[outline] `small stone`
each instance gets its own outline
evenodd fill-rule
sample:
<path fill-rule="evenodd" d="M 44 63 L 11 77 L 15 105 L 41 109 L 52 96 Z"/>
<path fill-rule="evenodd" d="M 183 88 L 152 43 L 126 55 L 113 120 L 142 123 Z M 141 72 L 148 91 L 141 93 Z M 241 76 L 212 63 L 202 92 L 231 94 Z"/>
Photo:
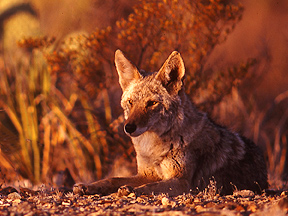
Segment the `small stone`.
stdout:
<path fill-rule="evenodd" d="M 69 206 L 71 203 L 69 199 L 68 201 L 64 201 L 63 200 L 62 205 L 67 206 Z"/>
<path fill-rule="evenodd" d="M 252 204 L 248 206 L 247 210 L 252 212 L 256 212 L 257 210 L 257 206 L 254 204 Z"/>
<path fill-rule="evenodd" d="M 128 197 L 132 198 L 136 198 L 136 194 L 133 192 L 129 194 Z"/>
<path fill-rule="evenodd" d="M 169 205 L 170 201 L 167 197 L 163 197 L 161 200 L 162 205 L 167 206 Z"/>
<path fill-rule="evenodd" d="M 287 196 L 281 199 L 280 200 L 278 203 L 278 204 L 280 208 L 284 208 L 287 209 L 288 207 L 288 197 Z"/>
<path fill-rule="evenodd" d="M 8 199 L 14 200 L 19 199 L 21 199 L 21 195 L 17 192 L 13 192 L 9 194 L 8 195 Z"/>
<path fill-rule="evenodd" d="M 175 207 L 176 206 L 176 202 L 167 197 L 163 197 L 161 200 L 162 205 L 164 206 L 168 206 Z"/>
<path fill-rule="evenodd" d="M 195 209 L 197 213 L 199 213 L 205 210 L 205 208 L 200 205 L 196 205 L 198 206 L 195 206 Z"/>
<path fill-rule="evenodd" d="M 241 212 L 245 211 L 245 209 L 242 205 L 238 205 L 235 209 L 236 211 Z M 251 211 L 252 211 L 252 210 L 251 209 Z"/>

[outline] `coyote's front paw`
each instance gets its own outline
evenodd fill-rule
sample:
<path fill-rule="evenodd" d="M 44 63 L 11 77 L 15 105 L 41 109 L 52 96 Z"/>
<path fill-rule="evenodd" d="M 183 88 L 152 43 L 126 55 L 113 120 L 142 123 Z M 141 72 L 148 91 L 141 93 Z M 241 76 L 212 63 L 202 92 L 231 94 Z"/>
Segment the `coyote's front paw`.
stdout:
<path fill-rule="evenodd" d="M 107 195 L 111 193 L 116 192 L 118 188 L 116 189 L 115 189 L 108 184 L 105 184 L 108 182 L 104 181 L 99 181 L 89 184 L 85 184 L 79 183 L 74 185 L 73 188 L 73 192 L 74 194 L 83 195 L 92 195 L 96 194 L 103 195 Z"/>
<path fill-rule="evenodd" d="M 83 185 L 85 184 L 77 183 L 79 184 L 74 184 L 73 188 L 73 192 L 74 194 L 83 195 L 88 194 L 88 190 L 87 186 Z"/>
<path fill-rule="evenodd" d="M 134 192 L 134 191 L 133 187 L 125 185 L 123 186 L 121 186 L 118 190 L 117 195 L 118 197 L 127 196 L 132 193 Z"/>

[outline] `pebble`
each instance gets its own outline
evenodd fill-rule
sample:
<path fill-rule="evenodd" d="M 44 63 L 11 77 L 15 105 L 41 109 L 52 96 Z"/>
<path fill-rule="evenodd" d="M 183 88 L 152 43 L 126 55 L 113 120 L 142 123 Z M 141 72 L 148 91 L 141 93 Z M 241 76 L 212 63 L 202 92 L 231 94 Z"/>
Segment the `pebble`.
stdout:
<path fill-rule="evenodd" d="M 19 199 L 21 199 L 21 195 L 17 192 L 13 192 L 9 194 L 8 195 L 8 199 L 14 200 Z"/>

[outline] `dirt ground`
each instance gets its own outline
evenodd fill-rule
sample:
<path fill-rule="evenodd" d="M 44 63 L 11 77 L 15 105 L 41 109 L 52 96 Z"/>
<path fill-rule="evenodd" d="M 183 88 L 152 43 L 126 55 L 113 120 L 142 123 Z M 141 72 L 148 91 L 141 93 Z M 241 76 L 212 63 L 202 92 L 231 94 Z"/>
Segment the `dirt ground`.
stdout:
<path fill-rule="evenodd" d="M 170 197 L 166 195 L 146 195 L 136 196 L 133 192 L 125 196 L 121 196 L 117 193 L 107 196 L 92 195 L 86 196 L 82 196 L 74 195 L 71 190 L 63 188 L 57 189 L 43 185 L 37 190 L 32 190 L 25 188 L 4 187 L 0 189 L 0 215 L 171 215 L 252 215 L 286 215 L 288 207 L 288 191 L 282 191 L 266 190 L 262 195 L 257 195 L 248 190 L 236 191 L 231 195 L 221 196 L 210 188 L 202 192 L 188 194 L 175 197 Z"/>

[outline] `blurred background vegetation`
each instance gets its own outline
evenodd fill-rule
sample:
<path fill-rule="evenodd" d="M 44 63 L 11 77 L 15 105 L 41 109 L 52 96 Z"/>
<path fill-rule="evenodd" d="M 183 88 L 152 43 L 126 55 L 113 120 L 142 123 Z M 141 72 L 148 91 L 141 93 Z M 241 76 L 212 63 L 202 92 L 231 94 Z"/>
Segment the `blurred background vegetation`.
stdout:
<path fill-rule="evenodd" d="M 65 170 L 69 172 L 75 181 L 87 182 L 111 175 L 128 175 L 135 172 L 135 153 L 130 140 L 123 132 L 123 118 L 120 103 L 121 92 L 114 64 L 114 51 L 119 48 L 140 68 L 148 71 L 157 70 L 173 50 L 178 50 L 184 58 L 187 73 L 186 82 L 186 91 L 200 109 L 206 111 L 218 122 L 249 137 L 263 149 L 267 163 L 271 187 L 282 187 L 288 176 L 287 150 L 288 122 L 288 81 L 287 77 L 288 59 L 288 25 L 288 3 L 284 0 L 244 1 L 204 0 L 200 1 L 178 0 L 141 1 L 123 0 L 118 1 L 88 0 L 72 3 L 68 0 L 59 1 L 53 0 L 0 0 L 0 172 L 2 181 L 13 182 L 27 179 L 33 183 L 56 183 L 55 176 Z"/>

